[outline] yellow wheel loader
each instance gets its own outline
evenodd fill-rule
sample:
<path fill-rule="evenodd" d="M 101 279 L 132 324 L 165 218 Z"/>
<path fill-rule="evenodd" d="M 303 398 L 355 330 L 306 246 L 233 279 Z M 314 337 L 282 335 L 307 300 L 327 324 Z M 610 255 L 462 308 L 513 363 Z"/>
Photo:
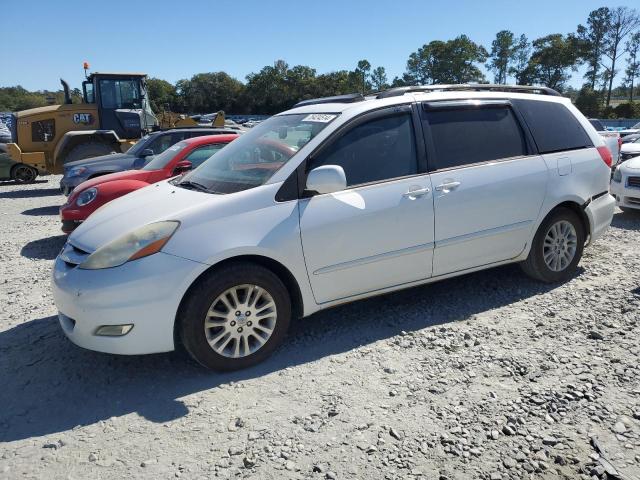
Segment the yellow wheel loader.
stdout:
<path fill-rule="evenodd" d="M 68 83 L 61 79 L 65 97 L 65 104 L 35 108 L 14 113 L 12 137 L 14 143 L 7 144 L 7 151 L 13 161 L 30 167 L 41 173 L 62 173 L 64 163 L 100 155 L 125 151 L 147 132 L 158 128 L 158 121 L 150 107 L 145 84 L 146 75 L 134 73 L 92 73 L 86 77 L 82 87 L 83 103 L 72 104 Z"/>

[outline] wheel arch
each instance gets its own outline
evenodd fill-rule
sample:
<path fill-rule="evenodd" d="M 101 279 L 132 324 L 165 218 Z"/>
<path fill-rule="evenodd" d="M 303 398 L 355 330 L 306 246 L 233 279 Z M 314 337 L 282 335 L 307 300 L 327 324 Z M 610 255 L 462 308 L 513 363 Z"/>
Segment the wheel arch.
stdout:
<path fill-rule="evenodd" d="M 183 307 L 183 304 L 190 293 L 201 280 L 205 276 L 216 270 L 233 263 L 251 263 L 259 265 L 272 271 L 283 282 L 289 293 L 291 301 L 292 313 L 292 318 L 302 318 L 304 310 L 304 302 L 302 292 L 298 283 L 295 277 L 287 267 L 280 262 L 264 255 L 254 254 L 242 254 L 236 256 L 230 257 L 223 260 L 210 266 L 198 275 L 184 293 L 176 312 L 176 319 L 174 322 L 174 344 L 176 348 L 181 344 L 179 332 L 178 314 Z"/>
<path fill-rule="evenodd" d="M 54 163 L 57 164 L 60 160 L 64 160 L 67 154 L 76 146 L 82 143 L 89 142 L 98 142 L 119 147 L 121 141 L 115 131 L 111 130 L 88 130 L 86 131 L 77 131 L 67 132 L 60 140 L 56 146 L 54 153 Z"/>
<path fill-rule="evenodd" d="M 537 231 L 545 220 L 557 210 L 561 208 L 566 208 L 572 210 L 578 217 L 581 221 L 585 234 L 585 238 L 587 241 L 591 233 L 591 229 L 589 220 L 584 208 L 587 204 L 583 203 L 579 203 L 576 199 L 566 199 L 549 209 L 544 216 L 541 217 L 535 231 Z"/>

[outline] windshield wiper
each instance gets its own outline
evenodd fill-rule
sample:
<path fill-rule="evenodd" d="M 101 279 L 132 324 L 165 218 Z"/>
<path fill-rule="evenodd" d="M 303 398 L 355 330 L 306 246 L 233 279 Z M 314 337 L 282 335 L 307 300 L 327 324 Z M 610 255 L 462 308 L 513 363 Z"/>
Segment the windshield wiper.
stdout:
<path fill-rule="evenodd" d="M 209 189 L 205 186 L 199 183 L 188 180 L 187 180 L 179 182 L 175 184 L 178 186 L 188 189 L 210 193 L 211 193 Z"/>

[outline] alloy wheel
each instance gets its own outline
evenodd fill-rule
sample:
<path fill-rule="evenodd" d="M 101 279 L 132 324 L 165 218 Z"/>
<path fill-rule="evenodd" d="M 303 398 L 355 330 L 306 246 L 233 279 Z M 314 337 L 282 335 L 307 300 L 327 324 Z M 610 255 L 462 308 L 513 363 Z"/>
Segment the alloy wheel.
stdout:
<path fill-rule="evenodd" d="M 569 222 L 565 220 L 561 220 L 551 225 L 545 236 L 543 244 L 543 256 L 545 263 L 549 269 L 555 272 L 560 272 L 567 268 L 571 263 L 576 255 L 577 247 L 577 234 L 574 226 Z"/>
<path fill-rule="evenodd" d="M 244 284 L 229 288 L 215 299 L 207 312 L 204 324 L 205 334 L 210 347 L 218 354 L 229 358 L 241 358 L 253 354 L 267 342 L 273 333 L 277 320 L 277 311 L 274 299 L 267 290 L 257 285 Z"/>

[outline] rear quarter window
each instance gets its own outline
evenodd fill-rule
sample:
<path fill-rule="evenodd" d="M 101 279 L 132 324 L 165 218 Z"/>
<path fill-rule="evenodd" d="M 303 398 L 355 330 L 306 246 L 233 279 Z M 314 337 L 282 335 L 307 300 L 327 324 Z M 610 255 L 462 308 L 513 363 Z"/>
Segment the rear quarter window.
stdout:
<path fill-rule="evenodd" d="M 594 146 L 592 141 L 578 120 L 568 108 L 562 104 L 548 101 L 516 100 L 514 102 L 523 116 L 532 134 L 541 154 L 592 147 Z"/>

